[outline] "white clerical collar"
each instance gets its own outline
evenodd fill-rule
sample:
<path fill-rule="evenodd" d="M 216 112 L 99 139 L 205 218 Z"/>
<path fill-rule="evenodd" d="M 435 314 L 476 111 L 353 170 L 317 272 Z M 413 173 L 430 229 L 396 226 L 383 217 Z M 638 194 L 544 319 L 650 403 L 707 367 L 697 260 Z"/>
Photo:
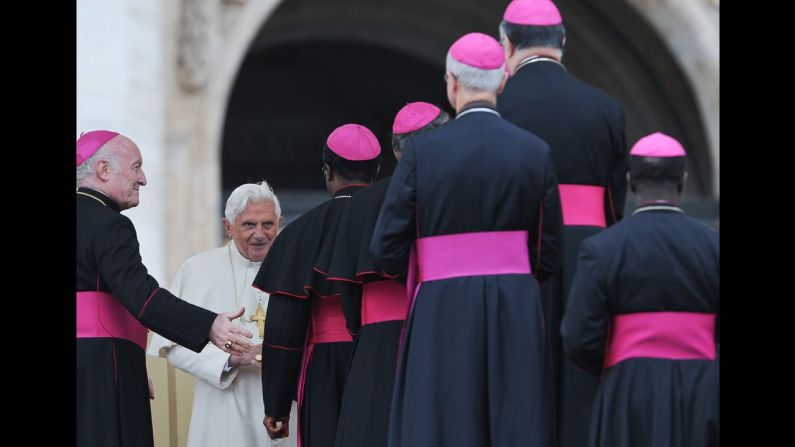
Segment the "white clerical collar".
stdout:
<path fill-rule="evenodd" d="M 241 254 L 234 240 L 230 240 L 228 244 L 227 250 L 231 253 L 231 257 L 235 265 L 245 268 L 251 268 L 255 267 L 258 268 L 262 265 L 262 261 L 255 262 L 247 258 Z M 228 245 L 231 244 L 231 247 Z"/>
<path fill-rule="evenodd" d="M 642 212 L 653 211 L 671 211 L 680 213 L 685 214 L 684 210 L 678 207 L 673 205 L 660 204 L 658 205 L 648 205 L 640 207 L 633 211 L 632 216 Z"/>
<path fill-rule="evenodd" d="M 457 114 L 457 115 L 455 119 L 461 118 L 460 117 L 472 112 L 485 112 L 493 114 L 499 117 L 501 117 L 501 116 L 497 111 L 487 107 L 472 107 L 474 108 L 467 109 Z"/>
<path fill-rule="evenodd" d="M 522 60 L 514 71 L 515 73 L 521 68 L 527 65 L 538 62 L 551 62 L 558 65 L 566 71 L 566 67 L 559 61 L 553 58 L 537 55 L 533 55 Z"/>

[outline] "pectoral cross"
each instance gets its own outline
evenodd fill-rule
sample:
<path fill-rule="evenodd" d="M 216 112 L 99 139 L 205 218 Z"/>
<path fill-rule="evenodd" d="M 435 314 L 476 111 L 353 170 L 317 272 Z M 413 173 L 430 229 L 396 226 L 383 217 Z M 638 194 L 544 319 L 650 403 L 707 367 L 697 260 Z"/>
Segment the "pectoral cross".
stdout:
<path fill-rule="evenodd" d="M 249 317 L 251 321 L 256 321 L 257 323 L 259 335 L 260 338 L 264 338 L 264 328 L 266 316 L 265 312 L 261 304 L 259 302 L 255 313 Z"/>

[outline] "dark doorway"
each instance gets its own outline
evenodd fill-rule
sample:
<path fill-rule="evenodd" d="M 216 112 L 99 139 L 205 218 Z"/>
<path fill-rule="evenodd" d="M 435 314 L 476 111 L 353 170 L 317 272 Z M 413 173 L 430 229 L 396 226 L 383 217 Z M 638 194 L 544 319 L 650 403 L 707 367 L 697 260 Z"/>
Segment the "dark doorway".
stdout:
<path fill-rule="evenodd" d="M 249 55 L 245 61 L 230 99 L 226 124 L 223 136 L 223 187 L 227 192 L 241 183 L 266 179 L 277 193 L 302 194 L 319 191 L 321 201 L 325 187 L 321 173 L 321 150 L 328 135 L 337 126 L 352 122 L 367 126 L 377 135 L 382 149 L 381 177 L 390 175 L 396 163 L 390 145 L 392 119 L 396 113 L 405 103 L 420 100 L 435 103 L 451 112 L 445 94 L 442 65 L 434 66 L 405 54 L 356 42 L 311 41 L 265 49 Z"/>

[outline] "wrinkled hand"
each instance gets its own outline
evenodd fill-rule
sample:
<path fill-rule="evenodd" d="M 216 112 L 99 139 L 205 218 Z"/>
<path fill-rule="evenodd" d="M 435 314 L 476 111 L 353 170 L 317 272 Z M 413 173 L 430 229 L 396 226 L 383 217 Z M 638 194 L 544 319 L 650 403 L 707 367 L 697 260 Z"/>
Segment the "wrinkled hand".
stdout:
<path fill-rule="evenodd" d="M 148 387 L 150 400 L 154 400 L 155 398 L 154 390 L 154 386 L 152 381 L 149 377 L 148 380 Z"/>
<path fill-rule="evenodd" d="M 240 366 L 253 365 L 261 369 L 261 363 L 254 358 L 258 355 L 261 355 L 262 351 L 262 344 L 257 344 L 247 353 L 243 355 L 232 355 L 229 360 L 229 365 L 233 367 Z"/>
<path fill-rule="evenodd" d="M 226 352 L 236 355 L 242 355 L 247 353 L 252 349 L 253 345 L 248 339 L 252 338 L 253 334 L 240 326 L 232 323 L 232 320 L 241 316 L 246 309 L 242 307 L 237 312 L 231 313 L 222 313 L 218 315 L 212 325 L 209 335 L 210 341 L 216 346 Z M 232 342 L 231 347 L 227 348 L 225 345 L 227 341 Z"/>
<path fill-rule="evenodd" d="M 278 418 L 271 417 L 266 415 L 263 421 L 263 424 L 265 427 L 269 437 L 272 439 L 284 438 L 289 437 L 289 416 Z"/>

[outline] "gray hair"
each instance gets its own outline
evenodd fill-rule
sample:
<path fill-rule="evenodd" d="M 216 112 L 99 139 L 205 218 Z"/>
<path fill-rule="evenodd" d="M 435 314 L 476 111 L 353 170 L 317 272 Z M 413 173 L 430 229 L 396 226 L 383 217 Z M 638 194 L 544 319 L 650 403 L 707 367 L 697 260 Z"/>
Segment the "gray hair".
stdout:
<path fill-rule="evenodd" d="M 505 63 L 496 69 L 479 69 L 462 63 L 454 59 L 448 51 L 446 61 L 446 70 L 453 74 L 460 83 L 467 89 L 476 91 L 497 92 L 505 74 Z"/>
<path fill-rule="evenodd" d="M 243 184 L 234 190 L 227 201 L 225 211 L 225 217 L 230 223 L 234 224 L 236 219 L 245 209 L 249 203 L 257 203 L 270 200 L 274 205 L 277 217 L 281 217 L 281 207 L 278 199 L 267 182 L 264 180 L 256 184 L 252 183 Z"/>
<path fill-rule="evenodd" d="M 121 170 L 118 155 L 111 153 L 112 145 L 106 144 L 99 150 L 77 167 L 76 172 L 76 181 L 78 185 L 84 180 L 95 174 L 94 166 L 98 161 L 103 160 L 107 162 L 111 171 L 115 174 L 119 174 Z"/>

